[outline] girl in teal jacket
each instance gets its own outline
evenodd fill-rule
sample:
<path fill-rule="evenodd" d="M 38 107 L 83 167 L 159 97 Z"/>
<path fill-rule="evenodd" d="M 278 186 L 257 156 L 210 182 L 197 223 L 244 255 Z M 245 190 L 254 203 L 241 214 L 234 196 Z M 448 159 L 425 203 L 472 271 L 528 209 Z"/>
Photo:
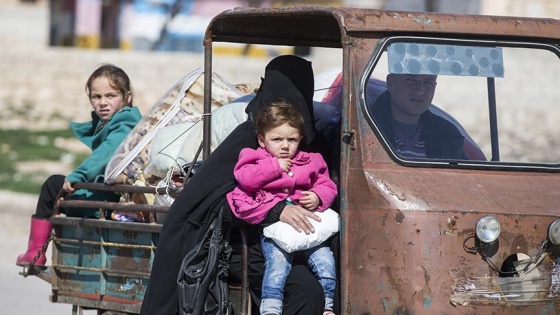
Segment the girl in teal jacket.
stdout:
<path fill-rule="evenodd" d="M 72 122 L 71 127 L 76 137 L 92 150 L 92 154 L 67 176 L 59 175 L 51 175 L 44 183 L 41 189 L 35 213 L 31 219 L 31 226 L 27 252 L 17 257 L 17 265 L 28 266 L 46 242 L 52 228 L 50 221 L 57 196 L 61 189 L 70 194 L 72 199 L 110 201 L 117 201 L 120 197 L 112 192 L 94 192 L 84 189 L 75 190 L 72 185 L 78 182 L 103 182 L 105 168 L 116 149 L 141 118 L 139 110 L 131 104 L 133 97 L 129 77 L 122 69 L 110 64 L 104 64 L 93 72 L 86 83 L 86 91 L 93 109 L 91 114 L 92 121 L 81 123 Z M 67 216 L 97 217 L 99 214 L 97 209 L 64 209 Z M 35 261 L 35 266 L 44 266 L 47 257 L 43 254 Z"/>

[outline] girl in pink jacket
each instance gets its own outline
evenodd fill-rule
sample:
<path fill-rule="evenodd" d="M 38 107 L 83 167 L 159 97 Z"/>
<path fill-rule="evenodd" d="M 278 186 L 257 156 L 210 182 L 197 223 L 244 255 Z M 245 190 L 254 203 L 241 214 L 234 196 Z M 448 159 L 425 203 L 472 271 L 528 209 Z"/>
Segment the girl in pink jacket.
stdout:
<path fill-rule="evenodd" d="M 304 136 L 304 119 L 294 107 L 285 102 L 274 102 L 260 112 L 255 121 L 258 142 L 260 147 L 255 150 L 248 148 L 242 150 L 234 170 L 234 175 L 238 183 L 235 189 L 226 196 L 234 215 L 250 224 L 259 224 L 266 216 L 268 211 L 281 201 L 298 205 L 310 211 L 323 211 L 330 207 L 337 194 L 336 184 L 329 178 L 327 166 L 321 154 L 299 151 L 299 145 Z M 281 248 L 271 239 L 263 236 L 261 240 L 262 249 L 265 259 L 265 270 L 262 290 L 260 314 L 282 314 L 283 291 L 286 279 L 291 267 L 293 258 L 296 253 L 288 253 Z M 311 270 L 317 277 L 325 292 L 325 314 L 332 314 L 336 279 L 334 255 L 328 246 L 324 244 L 298 252 L 304 254 Z M 294 228 L 293 233 L 298 233 Z"/>

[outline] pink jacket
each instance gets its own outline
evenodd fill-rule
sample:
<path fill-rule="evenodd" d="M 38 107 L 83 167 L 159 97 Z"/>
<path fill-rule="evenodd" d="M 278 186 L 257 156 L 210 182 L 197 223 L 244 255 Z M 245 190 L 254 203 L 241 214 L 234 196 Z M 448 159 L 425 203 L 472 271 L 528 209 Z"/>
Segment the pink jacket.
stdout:
<path fill-rule="evenodd" d="M 234 169 L 234 175 L 238 183 L 235 189 L 226 196 L 233 213 L 239 218 L 249 223 L 254 224 L 260 223 L 266 216 L 269 210 L 279 202 L 288 198 L 293 202 L 297 204 L 300 198 L 304 196 L 300 192 L 312 190 L 318 196 L 321 202 L 317 210 L 323 211 L 331 206 L 337 194 L 336 184 L 329 178 L 327 166 L 321 154 L 299 151 L 293 159 L 293 164 L 291 170 L 293 177 L 282 171 L 277 158 L 273 156 L 263 148 L 254 149 L 246 148 L 240 152 L 238 161 Z"/>

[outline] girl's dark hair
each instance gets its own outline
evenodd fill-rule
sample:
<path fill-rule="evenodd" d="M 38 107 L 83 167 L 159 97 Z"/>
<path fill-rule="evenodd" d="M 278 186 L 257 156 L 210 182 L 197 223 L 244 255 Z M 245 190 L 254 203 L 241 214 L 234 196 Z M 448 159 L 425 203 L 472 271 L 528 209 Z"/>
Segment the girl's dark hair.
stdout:
<path fill-rule="evenodd" d="M 301 135 L 305 136 L 304 119 L 297 109 L 289 103 L 282 100 L 283 101 L 273 102 L 264 108 L 259 112 L 255 121 L 255 126 L 257 135 L 263 135 L 267 132 L 286 123 L 287 123 L 292 127 L 298 129 Z"/>
<path fill-rule="evenodd" d="M 91 95 L 91 87 L 93 80 L 99 77 L 104 77 L 108 79 L 110 85 L 116 90 L 120 91 L 124 97 L 130 91 L 132 91 L 130 80 L 127 74 L 120 68 L 112 64 L 103 64 L 93 72 L 88 79 L 86 83 L 85 90 L 89 98 Z M 131 101 L 128 105 L 132 105 L 132 96 Z"/>

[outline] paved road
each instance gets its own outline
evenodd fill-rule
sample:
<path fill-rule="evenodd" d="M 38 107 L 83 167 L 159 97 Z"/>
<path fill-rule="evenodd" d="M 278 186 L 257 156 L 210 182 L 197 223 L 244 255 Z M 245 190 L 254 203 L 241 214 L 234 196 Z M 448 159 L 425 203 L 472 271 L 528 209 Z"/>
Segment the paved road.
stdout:
<path fill-rule="evenodd" d="M 42 315 L 49 315 L 72 314 L 72 306 L 68 304 L 51 303 L 49 300 L 50 288 L 50 284 L 38 278 L 34 277 L 24 278 L 17 273 L 21 271 L 14 263 L 16 257 L 6 257 L 14 259 L 9 263 L 4 261 L 0 262 L 0 277 L 2 280 L 0 283 L 0 292 L 2 292 L 0 299 L 2 306 L 1 314 L 12 314 L 19 315 L 36 314 L 39 310 Z"/>
<path fill-rule="evenodd" d="M 36 277 L 29 277 L 25 278 L 18 274 L 22 269 L 15 265 L 17 255 L 26 248 L 28 237 L 29 219 L 36 202 L 36 196 L 32 195 L 15 193 L 7 191 L 0 191 L 0 248 L 1 252 L 0 259 L 0 296 L 1 314 L 20 315 L 35 314 L 40 310 L 41 315 L 50 315 L 71 314 L 72 306 L 67 304 L 51 303 L 49 299 L 50 291 L 50 284 Z"/>

